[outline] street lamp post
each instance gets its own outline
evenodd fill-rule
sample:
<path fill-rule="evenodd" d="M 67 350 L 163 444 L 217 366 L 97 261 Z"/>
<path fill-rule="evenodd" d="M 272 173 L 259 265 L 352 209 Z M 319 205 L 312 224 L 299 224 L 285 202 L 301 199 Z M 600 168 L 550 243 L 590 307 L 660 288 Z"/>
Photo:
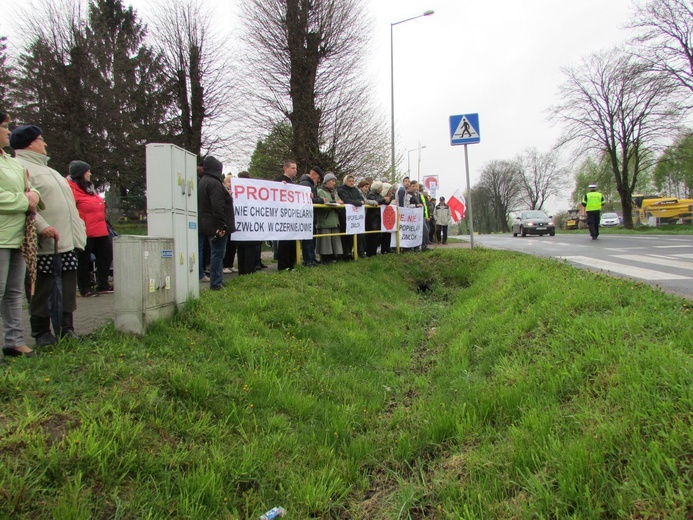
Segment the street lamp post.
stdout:
<path fill-rule="evenodd" d="M 410 161 L 410 153 L 414 151 L 419 151 L 419 166 L 420 164 L 420 150 L 426 148 L 426 146 L 424 145 L 411 150 L 407 150 L 408 167 L 407 174 L 410 178 L 411 176 Z"/>
<path fill-rule="evenodd" d="M 417 168 L 417 182 L 421 182 L 420 176 L 421 156 L 421 149 L 425 148 L 425 146 L 421 146 L 419 143 L 418 163 Z"/>
<path fill-rule="evenodd" d="M 396 178 L 395 161 L 395 130 L 394 107 L 394 49 L 393 30 L 394 26 L 422 17 L 434 14 L 434 10 L 426 10 L 423 14 L 390 24 L 391 48 L 391 173 L 393 182 Z"/>

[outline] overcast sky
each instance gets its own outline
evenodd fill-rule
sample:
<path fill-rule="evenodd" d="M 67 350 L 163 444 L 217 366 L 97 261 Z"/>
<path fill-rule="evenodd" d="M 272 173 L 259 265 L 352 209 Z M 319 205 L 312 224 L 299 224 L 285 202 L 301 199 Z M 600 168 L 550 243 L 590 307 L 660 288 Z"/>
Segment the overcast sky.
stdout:
<path fill-rule="evenodd" d="M 390 24 L 432 9 L 436 14 L 394 26 L 395 78 L 395 113 L 398 151 L 404 154 L 403 170 L 407 168 L 407 150 L 417 148 L 419 142 L 427 147 L 421 151 L 421 175 L 439 175 L 442 195 L 448 197 L 457 188 L 466 189 L 463 147 L 449 145 L 449 115 L 479 113 L 481 143 L 468 146 L 471 184 L 478 182 L 482 167 L 491 160 L 513 158 L 529 146 L 546 153 L 559 138 L 562 129 L 549 121 L 547 108 L 556 103 L 558 86 L 563 82 L 562 67 L 578 64 L 583 57 L 624 42 L 629 34 L 623 28 L 632 13 L 632 0 L 583 0 L 576 2 L 557 0 L 507 0 L 485 1 L 457 0 L 395 0 L 369 2 L 377 21 L 373 59 L 377 74 L 378 96 L 389 115 L 390 91 Z M 548 207 L 553 211 L 567 209 L 567 201 L 549 201 Z M 412 173 L 415 178 L 417 151 L 411 153 Z"/>
<path fill-rule="evenodd" d="M 366 0 L 366 7 L 374 21 L 369 63 L 378 103 L 390 121 L 390 24 L 434 9 L 435 14 L 394 26 L 395 114 L 398 152 L 403 158 L 398 171 L 407 171 L 407 157 L 411 158 L 412 177 L 416 179 L 418 151 L 406 154 L 421 143 L 421 175 L 439 175 L 441 195 L 448 197 L 458 188 L 466 189 L 463 147 L 449 145 L 449 115 L 479 113 L 481 143 L 469 146 L 471 185 L 476 183 L 485 164 L 494 159 L 511 159 L 530 146 L 546 153 L 562 133 L 560 127 L 551 125 L 547 113 L 548 107 L 557 102 L 557 90 L 563 79 L 561 67 L 574 65 L 590 54 L 624 42 L 629 34 L 622 28 L 632 14 L 632 0 L 583 0 L 576 2 L 561 0 Z M 215 0 L 221 33 L 232 32 L 237 22 L 234 0 Z M 0 23 L 0 33 L 13 37 L 14 24 L 4 16 Z M 567 208 L 567 201 L 549 201 L 549 209 L 556 211 Z M 145 15 L 147 0 L 127 1 Z M 231 165 L 227 172 L 247 167 L 247 163 Z M 30 10 L 28 2 L 22 10 Z"/>

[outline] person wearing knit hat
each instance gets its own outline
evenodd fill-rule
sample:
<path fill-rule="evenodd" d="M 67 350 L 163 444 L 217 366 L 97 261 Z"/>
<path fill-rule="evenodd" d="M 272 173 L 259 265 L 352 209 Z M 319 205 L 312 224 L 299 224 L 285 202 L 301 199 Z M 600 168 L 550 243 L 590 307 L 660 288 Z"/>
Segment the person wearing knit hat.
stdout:
<path fill-rule="evenodd" d="M 323 183 L 323 186 L 330 181 L 335 181 L 336 183 L 337 178 L 333 173 L 329 172 L 323 177 L 322 185 Z"/>
<path fill-rule="evenodd" d="M 19 150 L 27 148 L 30 144 L 41 136 L 44 132 L 38 126 L 32 125 L 25 125 L 15 128 L 11 133 L 9 141 L 10 146 L 15 150 Z"/>
<path fill-rule="evenodd" d="M 39 237 L 39 245 L 37 259 L 37 271 L 34 294 L 31 299 L 29 307 L 31 334 L 39 348 L 57 343 L 56 336 L 71 339 L 79 339 L 74 330 L 73 314 L 77 306 L 77 284 L 78 252 L 85 248 L 87 240 L 84 221 L 80 217 L 72 190 L 67 179 L 58 172 L 48 166 L 47 145 L 41 129 L 32 125 L 25 125 L 14 130 L 10 138 L 10 144 L 15 150 L 17 160 L 27 169 L 32 183 L 39 192 L 46 208 L 36 214 L 36 226 Z M 54 286 L 53 267 L 53 254 L 59 254 L 62 265 L 62 316 L 51 316 L 49 305 Z"/>
<path fill-rule="evenodd" d="M 69 172 L 68 183 L 72 190 L 80 217 L 85 223 L 87 241 L 85 249 L 78 253 L 78 276 L 77 280 L 79 292 L 82 297 L 88 297 L 97 296 L 101 293 L 113 293 L 113 288 L 109 283 L 109 275 L 113 258 L 113 246 L 107 222 L 105 201 L 96 191 L 91 180 L 91 166 L 87 163 L 76 159 L 69 164 Z M 96 287 L 92 286 L 92 254 L 95 258 Z"/>
<path fill-rule="evenodd" d="M 27 267 L 23 253 L 23 241 L 27 228 L 27 214 L 34 215 L 41 204 L 39 195 L 29 184 L 22 165 L 3 150 L 9 143 L 10 132 L 8 127 L 11 119 L 7 113 L 0 111 L 0 191 L 3 195 L 0 199 L 0 209 L 2 224 L 0 231 L 0 308 L 3 342 L 0 364 L 4 363 L 4 356 L 34 357 L 36 353 L 25 344 L 22 307 L 24 280 Z"/>
<path fill-rule="evenodd" d="M 71 179 L 75 180 L 84 177 L 85 173 L 90 172 L 91 166 L 84 161 L 74 160 L 69 163 L 69 175 Z"/>

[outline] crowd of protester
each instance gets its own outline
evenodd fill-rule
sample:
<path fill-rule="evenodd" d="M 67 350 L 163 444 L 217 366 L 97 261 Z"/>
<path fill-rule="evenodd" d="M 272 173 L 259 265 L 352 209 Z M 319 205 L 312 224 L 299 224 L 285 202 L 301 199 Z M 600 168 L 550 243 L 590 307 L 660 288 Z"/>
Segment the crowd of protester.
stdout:
<path fill-rule="evenodd" d="M 437 203 L 422 187 L 418 182 L 405 177 L 399 186 L 368 177 L 357 181 L 355 175 L 346 175 L 339 181 L 333 172 L 325 172 L 316 165 L 298 179 L 298 184 L 309 188 L 314 206 L 314 238 L 301 241 L 302 264 L 309 267 L 351 260 L 357 255 L 362 258 L 366 258 L 393 252 L 391 232 L 381 232 L 380 206 L 389 205 L 411 208 L 422 207 L 424 214 L 424 230 L 421 244 L 407 251 L 426 251 L 431 243 L 447 244 L 447 228 L 452 223 L 451 214 L 443 196 Z M 345 204 L 366 207 L 365 233 L 356 236 L 356 253 L 354 249 L 354 236 L 345 234 L 346 222 Z M 296 262 L 296 240 L 283 240 L 274 243 L 274 257 L 278 264 L 278 270 L 294 269 Z M 212 263 L 205 254 L 204 248 L 215 238 L 210 233 L 200 235 L 200 251 L 201 265 L 209 266 L 209 270 L 200 268 L 200 281 L 209 281 L 212 289 L 216 288 L 220 275 L 216 275 L 214 284 L 206 273 L 221 272 L 218 263 Z M 249 274 L 266 266 L 260 260 L 261 243 L 249 243 L 256 248 L 253 262 L 242 262 L 239 251 L 238 268 L 239 274 Z M 282 174 L 275 181 L 284 183 L 294 184 L 297 176 L 297 163 L 289 159 L 284 161 Z M 242 243 L 230 239 L 227 244 L 226 255 L 223 271 L 229 273 L 233 268 L 233 254 L 228 251 L 236 251 Z M 198 190 L 198 210 L 201 220 L 207 212 L 204 208 L 206 195 L 203 190 Z M 217 176 L 217 183 L 222 182 L 230 193 L 233 180 L 233 175 Z M 223 212 L 218 211 L 216 216 L 217 228 L 229 227 L 230 222 L 224 219 Z M 248 178 L 248 172 L 242 172 L 237 177 Z M 198 173 L 205 176 L 204 163 Z M 232 208 L 232 200 L 227 203 Z"/>
<path fill-rule="evenodd" d="M 62 339 L 80 340 L 74 329 L 73 314 L 77 307 L 77 293 L 88 297 L 114 291 L 109 282 L 113 252 L 104 201 L 96 192 L 91 181 L 91 166 L 77 159 L 70 164 L 68 178 L 49 166 L 48 143 L 41 128 L 34 125 L 22 125 L 9 132 L 10 115 L 0 111 L 0 212 L 4 215 L 0 230 L 0 309 L 3 326 L 2 364 L 4 356 L 35 357 L 36 351 L 25 344 L 22 314 L 22 300 L 25 296 L 29 304 L 30 328 L 37 347 L 52 346 Z M 3 149 L 9 146 L 14 150 L 14 158 Z M 95 278 L 91 276 L 94 263 L 97 267 Z"/>
<path fill-rule="evenodd" d="M 0 309 L 3 326 L 3 356 L 33 357 L 37 352 L 25 344 L 21 301 L 25 296 L 29 303 L 31 335 L 39 348 L 54 345 L 61 339 L 80 340 L 74 329 L 73 314 L 77 306 L 77 296 L 90 297 L 114 291 L 109 282 L 112 271 L 114 231 L 107 219 L 105 203 L 91 182 L 91 165 L 77 159 L 70 163 L 67 178 L 49 166 L 48 145 L 41 129 L 33 125 L 22 125 L 9 132 L 10 115 L 0 111 L 0 211 L 3 215 L 3 224 L 0 228 Z M 400 187 L 369 178 L 359 180 L 348 174 L 339 182 L 336 175 L 315 166 L 297 183 L 310 188 L 314 211 L 314 238 L 301 241 L 304 266 L 312 266 L 353 259 L 356 254 L 363 258 L 392 252 L 390 232 L 381 232 L 379 206 L 423 207 L 424 213 L 424 232 L 420 246 L 412 249 L 425 251 L 432 241 L 446 243 L 450 212 L 441 196 L 439 205 L 413 181 L 405 177 Z M 234 271 L 246 275 L 267 267 L 262 261 L 260 241 L 238 241 L 231 239 L 235 229 L 232 195 L 232 176 L 223 176 L 223 164 L 209 155 L 198 163 L 198 191 L 199 278 L 215 290 L 223 288 L 223 275 Z M 355 236 L 346 234 L 345 204 L 366 207 L 365 233 Z M 296 240 L 277 241 L 274 250 L 279 270 L 293 269 L 296 263 Z M 275 181 L 294 184 L 297 175 L 297 163 L 285 159 L 282 174 Z M 16 152 L 14 158 L 3 149 L 9 146 Z M 240 172 L 238 178 L 249 178 L 248 172 Z M 238 268 L 233 267 L 236 256 Z"/>

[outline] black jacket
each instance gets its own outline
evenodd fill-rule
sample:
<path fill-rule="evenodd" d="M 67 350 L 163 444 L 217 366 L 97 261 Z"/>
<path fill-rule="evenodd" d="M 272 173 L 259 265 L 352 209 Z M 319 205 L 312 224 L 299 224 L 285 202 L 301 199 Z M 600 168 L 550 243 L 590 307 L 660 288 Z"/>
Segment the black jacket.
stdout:
<path fill-rule="evenodd" d="M 345 185 L 342 185 L 337 188 L 337 192 L 341 200 L 346 204 L 350 204 L 356 206 L 363 206 L 363 199 L 360 190 L 354 186 L 350 187 Z"/>
<path fill-rule="evenodd" d="M 370 210 L 369 212 L 367 209 L 366 216 L 366 230 L 376 230 L 380 229 L 380 211 Z M 387 205 L 386 201 L 379 191 L 370 189 L 367 195 L 367 200 L 373 200 L 377 202 L 379 206 Z"/>
<path fill-rule="evenodd" d="M 310 188 L 313 195 L 312 202 L 314 204 L 323 204 L 324 200 L 318 196 L 317 187 L 313 181 L 308 174 L 304 174 L 299 181 L 299 185 L 306 186 Z"/>
<path fill-rule="evenodd" d="M 287 175 L 282 174 L 281 176 L 276 179 L 275 180 L 275 181 L 280 182 L 285 182 L 288 184 L 292 184 L 294 183 L 293 179 L 286 176 Z"/>
<path fill-rule="evenodd" d="M 212 156 L 205 158 L 203 177 L 198 181 L 198 231 L 206 235 L 213 235 L 219 230 L 226 228 L 228 233 L 235 232 L 235 222 L 233 212 L 233 202 L 230 194 L 223 184 L 221 177 L 222 165 Z"/>

